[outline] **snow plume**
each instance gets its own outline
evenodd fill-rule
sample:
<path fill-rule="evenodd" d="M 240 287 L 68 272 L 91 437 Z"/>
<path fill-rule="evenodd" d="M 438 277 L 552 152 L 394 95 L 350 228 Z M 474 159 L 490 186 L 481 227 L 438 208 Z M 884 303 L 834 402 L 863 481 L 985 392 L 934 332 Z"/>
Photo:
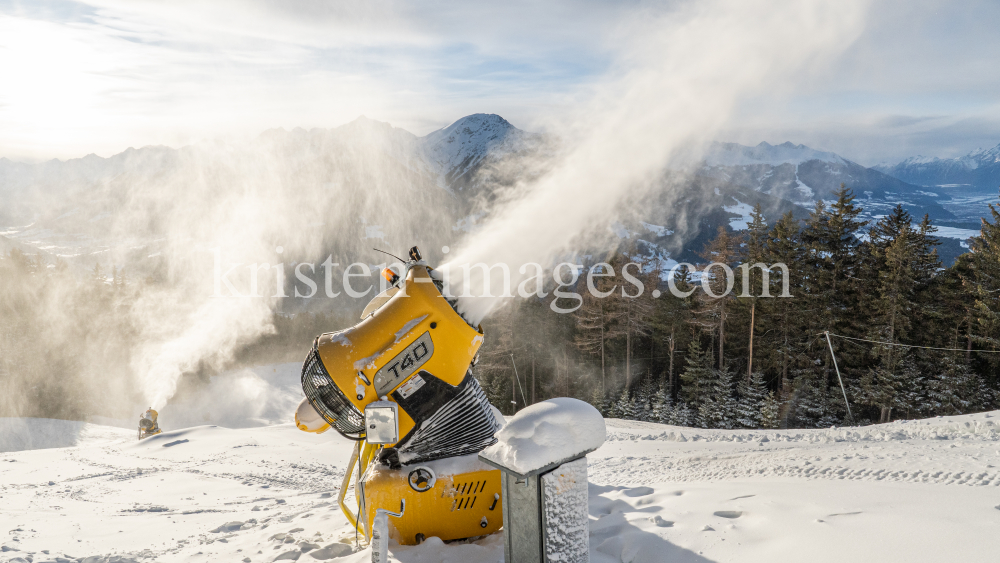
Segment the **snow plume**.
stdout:
<path fill-rule="evenodd" d="M 434 184 L 432 177 L 404 165 L 413 148 L 412 137 L 381 123 L 362 119 L 332 131 L 271 131 L 252 142 L 239 145 L 212 143 L 182 149 L 166 175 L 143 175 L 129 189 L 130 204 L 115 221 L 116 240 L 137 232 L 161 237 L 157 282 L 144 287 L 130 313 L 140 337 L 132 366 L 148 404 L 158 409 L 169 403 L 184 376 L 212 374 L 227 368 L 237 350 L 274 331 L 272 321 L 285 296 L 294 297 L 295 263 L 308 262 L 316 269 L 303 271 L 318 282 L 318 298 L 324 297 L 322 264 L 329 255 L 343 266 L 356 261 L 377 264 L 386 260 L 372 251 L 364 233 L 381 220 L 379 245 L 388 243 L 404 248 L 412 242 L 431 242 L 433 227 L 415 225 L 400 208 L 418 199 L 430 209 L 436 208 L 435 194 L 447 195 Z M 446 231 L 449 221 L 435 221 Z M 303 356 L 310 342 L 303 341 Z M 338 304 L 348 299 L 342 292 Z"/>
<path fill-rule="evenodd" d="M 552 129 L 562 138 L 565 150 L 548 173 L 515 190 L 520 196 L 510 199 L 486 220 L 473 238 L 455 252 L 447 265 L 454 295 L 483 295 L 484 270 L 474 267 L 466 280 L 458 277 L 462 264 L 508 264 L 514 287 L 534 270 L 519 273 L 520 265 L 533 262 L 548 265 L 585 241 L 595 243 L 603 230 L 592 226 L 606 224 L 607 212 L 662 185 L 664 169 L 671 164 L 686 162 L 721 128 L 736 105 L 746 99 L 788 89 L 807 71 L 821 72 L 825 63 L 845 49 L 861 32 L 867 7 L 866 0 L 811 0 L 780 5 L 760 0 L 718 0 L 709 2 L 690 2 L 668 13 L 645 13 L 620 30 L 621 51 L 615 74 L 597 88 L 590 102 L 576 108 Z M 502 297 L 463 297 L 459 305 L 466 318 L 475 324 L 503 302 Z M 500 268 L 491 270 L 493 288 L 502 286 Z"/>

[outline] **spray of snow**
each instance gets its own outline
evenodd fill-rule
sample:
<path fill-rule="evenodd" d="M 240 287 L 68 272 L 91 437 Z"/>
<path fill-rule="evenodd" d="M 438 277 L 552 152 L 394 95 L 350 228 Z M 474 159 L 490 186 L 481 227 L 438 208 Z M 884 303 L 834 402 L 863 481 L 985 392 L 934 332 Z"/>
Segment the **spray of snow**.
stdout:
<path fill-rule="evenodd" d="M 673 163 L 690 161 L 693 147 L 704 147 L 738 103 L 751 96 L 786 88 L 806 70 L 820 69 L 829 57 L 839 54 L 861 32 L 867 1 L 807 1 L 784 5 L 779 11 L 764 1 L 719 0 L 689 4 L 665 14 L 649 12 L 622 30 L 618 78 L 605 81 L 589 103 L 578 106 L 564 121 L 551 125 L 567 146 L 547 173 L 519 188 L 518 194 L 488 218 L 476 237 L 452 255 L 449 272 L 463 264 L 508 263 L 515 284 L 533 272 L 519 273 L 519 265 L 531 262 L 546 264 L 581 243 L 581 236 L 596 236 L 590 228 L 626 197 L 633 197 L 662 181 L 662 171 Z M 460 310 L 474 324 L 502 303 L 502 298 L 481 295 L 486 273 L 476 268 L 467 280 L 451 277 L 455 295 L 469 294 L 482 296 L 460 299 Z M 499 288 L 501 272 L 497 268 L 489 272 Z"/>

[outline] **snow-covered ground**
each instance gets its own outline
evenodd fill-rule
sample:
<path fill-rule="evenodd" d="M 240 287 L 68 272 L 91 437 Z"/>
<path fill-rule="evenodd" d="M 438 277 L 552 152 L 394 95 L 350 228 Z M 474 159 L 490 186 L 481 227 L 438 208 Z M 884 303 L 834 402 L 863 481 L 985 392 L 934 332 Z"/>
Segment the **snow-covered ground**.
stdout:
<path fill-rule="evenodd" d="M 894 562 L 995 561 L 1000 547 L 1000 412 L 848 429 L 768 431 L 712 431 L 608 419 L 608 442 L 590 456 L 590 547 L 592 562 L 836 562 L 864 560 Z M 345 562 L 369 561 L 368 550 L 354 551 L 355 536 L 336 505 L 336 496 L 352 443 L 331 432 L 318 436 L 301 432 L 289 423 L 231 429 L 209 425 L 171 430 L 169 408 L 160 417 L 169 432 L 137 443 L 131 429 L 63 421 L 28 419 L 4 420 L 0 435 L 31 435 L 30 449 L 0 453 L 0 561 L 82 560 L 88 563 L 127 559 L 163 562 L 272 561 L 277 558 Z M 495 563 L 504 557 L 500 534 L 469 542 L 445 544 L 433 538 L 416 547 L 390 546 L 395 562 Z"/>

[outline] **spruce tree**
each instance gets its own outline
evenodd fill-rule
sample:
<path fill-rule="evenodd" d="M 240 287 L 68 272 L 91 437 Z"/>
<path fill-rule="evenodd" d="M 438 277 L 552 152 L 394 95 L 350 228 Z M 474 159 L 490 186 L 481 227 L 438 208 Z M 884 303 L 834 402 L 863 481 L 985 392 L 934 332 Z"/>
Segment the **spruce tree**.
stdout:
<path fill-rule="evenodd" d="M 670 419 L 673 403 L 671 396 L 667 389 L 664 385 L 660 385 L 657 390 L 652 400 L 653 406 L 653 411 L 651 421 L 662 423 L 667 423 Z"/>
<path fill-rule="evenodd" d="M 702 272 L 703 279 L 708 279 L 707 285 L 711 290 L 712 296 L 705 292 L 696 292 L 696 303 L 694 324 L 712 335 L 717 346 L 717 367 L 722 370 L 724 365 L 727 325 L 730 303 L 735 297 L 732 292 L 727 292 L 730 280 L 722 267 L 714 266 L 710 272 Z M 716 237 L 707 243 L 700 257 L 708 263 L 718 263 L 734 268 L 739 258 L 739 237 L 727 232 L 725 227 L 720 226 Z"/>
<path fill-rule="evenodd" d="M 631 399 L 629 395 L 628 389 L 623 389 L 617 400 L 612 405 L 610 411 L 611 418 L 629 419 L 628 416 L 631 411 Z"/>
<path fill-rule="evenodd" d="M 692 411 L 686 402 L 682 400 L 677 402 L 671 412 L 670 417 L 667 423 L 674 426 L 692 426 L 694 421 Z"/>
<path fill-rule="evenodd" d="M 699 405 L 698 416 L 699 427 L 707 428 L 729 429 L 734 427 L 736 408 L 736 400 L 733 394 L 733 383 L 734 375 L 727 366 L 722 369 L 713 370 L 713 379 L 710 397 Z"/>
<path fill-rule="evenodd" d="M 681 376 L 682 385 L 681 394 L 687 406 L 697 409 L 700 404 L 709 397 L 713 380 L 712 358 L 710 353 L 702 349 L 699 339 L 693 338 L 688 348 L 685 360 L 686 366 Z"/>
<path fill-rule="evenodd" d="M 944 355 L 936 364 L 935 369 L 926 381 L 926 403 L 921 413 L 925 416 L 949 416 L 969 413 L 975 402 L 975 398 L 980 387 L 978 377 L 967 364 L 950 355 Z"/>
<path fill-rule="evenodd" d="M 752 219 L 748 226 L 746 237 L 745 251 L 743 255 L 743 275 L 739 277 L 739 282 L 742 287 L 740 298 L 749 301 L 749 318 L 747 356 L 747 369 L 745 381 L 749 382 L 752 377 L 754 356 L 754 343 L 755 329 L 758 321 L 756 311 L 759 298 L 766 293 L 770 294 L 770 287 L 763 288 L 763 272 L 754 265 L 764 263 L 768 230 L 759 202 L 754 207 L 751 214 Z"/>
<path fill-rule="evenodd" d="M 766 331 L 760 335 L 761 346 L 757 355 L 760 360 L 766 362 L 780 374 L 778 389 L 780 394 L 791 392 L 790 371 L 793 367 L 801 334 L 799 328 L 803 323 L 802 310 L 812 309 L 812 302 L 802 288 L 804 252 L 800 238 L 798 222 L 789 211 L 774 226 L 769 232 L 766 247 L 766 264 L 786 264 L 790 279 L 786 279 L 783 270 L 777 268 L 769 278 L 771 286 L 771 295 L 780 295 L 786 283 L 794 297 L 762 300 L 761 304 L 765 318 L 771 318 L 776 330 Z"/>
<path fill-rule="evenodd" d="M 686 297 L 675 296 L 669 291 L 664 291 L 660 298 L 654 300 L 654 311 L 651 321 L 652 338 L 665 346 L 667 355 L 663 378 L 668 393 L 672 398 L 676 395 L 678 384 L 678 374 L 681 367 L 675 359 L 677 350 L 683 350 L 688 342 L 690 331 L 684 329 L 689 322 L 694 299 L 693 294 Z M 686 266 L 677 269 L 674 273 L 674 285 L 681 294 L 685 294 L 691 289 L 690 274 Z"/>
<path fill-rule="evenodd" d="M 580 308 L 573 313 L 577 332 L 574 339 L 574 344 L 582 351 L 600 358 L 601 372 L 601 391 L 606 393 L 607 381 L 607 363 L 608 349 L 611 342 L 621 336 L 622 327 L 615 322 L 616 314 L 614 307 L 620 302 L 612 298 L 603 298 L 591 293 L 589 289 L 581 294 L 583 301 Z M 617 286 L 610 278 L 601 276 L 594 276 L 596 291 L 603 293 L 614 290 Z"/>
<path fill-rule="evenodd" d="M 760 414 L 760 428 L 769 429 L 779 428 L 780 422 L 780 403 L 775 396 L 775 392 L 769 392 L 762 404 Z"/>
<path fill-rule="evenodd" d="M 741 380 L 738 386 L 739 396 L 735 415 L 737 426 L 744 428 L 759 428 L 761 424 L 762 410 L 768 392 L 762 371 L 755 371 L 749 381 Z"/>
<path fill-rule="evenodd" d="M 607 407 L 607 403 L 605 395 L 599 387 L 595 387 L 591 393 L 590 404 L 596 408 L 604 417 L 608 417 Z"/>
<path fill-rule="evenodd" d="M 643 421 L 656 421 L 654 414 L 654 402 L 657 391 L 657 387 L 651 375 L 647 374 L 636 393 L 636 401 L 637 419 Z"/>
<path fill-rule="evenodd" d="M 811 368 L 800 369 L 796 370 L 794 390 L 789 405 L 789 417 L 797 427 L 811 428 L 829 426 L 838 421 L 831 411 L 831 405 L 827 386 L 818 365 Z"/>
<path fill-rule="evenodd" d="M 981 347 L 993 350 L 1000 350 L 1000 207 L 990 203 L 989 208 L 992 222 L 986 218 L 982 219 L 980 235 L 971 239 L 972 263 L 974 290 L 974 328 L 970 331 L 974 334 L 969 343 L 975 342 Z M 985 354 L 983 360 L 989 363 L 994 372 L 1000 365 L 1000 354 Z"/>

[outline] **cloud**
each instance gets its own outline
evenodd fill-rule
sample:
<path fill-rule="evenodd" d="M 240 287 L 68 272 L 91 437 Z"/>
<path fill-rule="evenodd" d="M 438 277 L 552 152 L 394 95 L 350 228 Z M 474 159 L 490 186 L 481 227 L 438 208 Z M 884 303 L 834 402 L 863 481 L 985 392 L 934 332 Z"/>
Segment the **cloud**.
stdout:
<path fill-rule="evenodd" d="M 461 3 L 383 1 L 379 2 L 234 0 L 155 2 L 151 0 L 0 2 L 0 68 L 6 79 L 0 95 L 0 156 L 19 158 L 73 157 L 93 152 L 106 156 L 130 146 L 161 144 L 176 146 L 215 136 L 249 137 L 271 127 L 332 127 L 366 114 L 423 135 L 471 112 L 497 112 L 524 128 L 538 128 L 563 119 L 566 110 L 628 67 L 621 57 L 635 18 L 650 20 L 697 2 L 679 1 L 657 4 L 591 1 Z M 806 64 L 794 81 L 742 101 L 731 117 L 730 129 L 745 132 L 752 145 L 760 141 L 779 131 L 806 131 L 796 142 L 842 137 L 844 123 L 854 128 L 859 139 L 881 139 L 845 147 L 859 161 L 904 157 L 911 146 L 936 154 L 951 150 L 950 141 L 939 150 L 920 141 L 898 143 L 900 129 L 938 126 L 976 118 L 990 124 L 997 115 L 994 93 L 1000 89 L 1000 68 L 994 61 L 1000 42 L 994 23 L 1000 19 L 1000 4 L 989 0 L 912 2 L 889 0 L 873 4 L 861 35 L 837 61 L 818 72 Z M 899 116 L 940 116 L 925 123 L 899 121 Z M 775 60 L 794 55 L 795 45 L 789 45 Z M 987 133 L 1000 142 L 1000 128 Z M 969 139 L 964 151 L 981 142 Z"/>
<path fill-rule="evenodd" d="M 19 4 L 0 10 L 0 67 L 9 79 L 0 100 L 0 154 L 7 156 L 78 156 L 91 152 L 107 155 L 133 145 L 158 144 L 178 145 L 217 135 L 253 135 L 272 126 L 332 127 L 366 114 L 423 134 L 445 125 L 460 115 L 486 109 L 525 121 L 536 107 L 558 107 L 559 98 L 602 70 L 608 45 L 601 39 L 609 23 L 627 12 L 608 4 L 596 4 L 588 10 L 565 3 L 495 7 L 449 6 L 435 3 L 273 2 L 128 2 L 96 0 L 87 3 Z"/>
<path fill-rule="evenodd" d="M 929 121 L 937 120 L 941 119 L 941 116 L 920 116 L 898 115 L 890 115 L 879 119 L 877 125 L 888 128 L 902 128 L 925 123 Z"/>

